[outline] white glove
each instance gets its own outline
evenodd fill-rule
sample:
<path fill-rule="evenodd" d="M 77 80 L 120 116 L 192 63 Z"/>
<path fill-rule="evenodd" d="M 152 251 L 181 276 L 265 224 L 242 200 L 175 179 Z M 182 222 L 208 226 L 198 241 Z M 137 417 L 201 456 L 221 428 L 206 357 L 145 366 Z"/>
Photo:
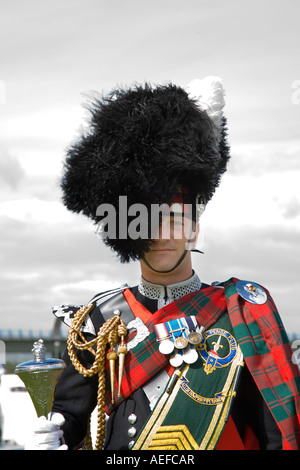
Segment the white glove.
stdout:
<path fill-rule="evenodd" d="M 66 450 L 68 449 L 67 445 L 61 443 L 60 439 L 63 437 L 63 432 L 60 428 L 65 422 L 64 416 L 59 413 L 49 413 L 47 420 L 44 416 L 35 419 L 33 427 L 33 432 L 24 446 L 25 450 Z"/>

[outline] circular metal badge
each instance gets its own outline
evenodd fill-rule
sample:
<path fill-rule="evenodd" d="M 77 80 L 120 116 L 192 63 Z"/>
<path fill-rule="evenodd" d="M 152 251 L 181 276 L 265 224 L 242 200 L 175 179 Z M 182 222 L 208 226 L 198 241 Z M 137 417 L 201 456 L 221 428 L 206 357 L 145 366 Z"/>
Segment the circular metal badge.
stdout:
<path fill-rule="evenodd" d="M 193 345 L 199 345 L 202 339 L 202 335 L 199 333 L 195 331 L 192 331 L 188 336 L 188 342 Z"/>
<path fill-rule="evenodd" d="M 187 347 L 188 345 L 188 341 L 185 337 L 181 336 L 179 336 L 175 339 L 174 344 L 174 346 L 178 349 L 183 349 Z"/>
<path fill-rule="evenodd" d="M 267 300 L 267 295 L 263 288 L 257 284 L 252 282 L 246 281 L 241 280 L 236 283 L 236 287 L 237 291 L 242 298 L 247 301 L 254 304 L 260 304 L 258 305 L 264 304 Z"/>
<path fill-rule="evenodd" d="M 183 358 L 181 353 L 180 355 L 179 351 L 171 356 L 169 361 L 172 366 L 175 367 L 179 367 L 183 362 Z"/>
<path fill-rule="evenodd" d="M 159 350 L 162 354 L 166 355 L 172 353 L 174 349 L 174 344 L 171 340 L 165 339 L 167 340 L 162 340 L 159 345 Z"/>
<path fill-rule="evenodd" d="M 188 364 L 192 364 L 196 362 L 198 358 L 198 354 L 195 348 L 194 347 L 190 347 L 183 351 L 183 358 L 184 362 Z"/>

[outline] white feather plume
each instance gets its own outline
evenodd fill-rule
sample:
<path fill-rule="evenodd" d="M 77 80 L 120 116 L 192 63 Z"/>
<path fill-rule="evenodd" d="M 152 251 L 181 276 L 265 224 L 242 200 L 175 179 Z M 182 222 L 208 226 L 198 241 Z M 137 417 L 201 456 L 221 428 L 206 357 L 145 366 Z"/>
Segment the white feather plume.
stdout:
<path fill-rule="evenodd" d="M 190 96 L 190 98 L 195 99 L 201 110 L 205 110 L 208 115 L 216 128 L 217 134 L 219 135 L 222 126 L 223 108 L 225 104 L 224 96 L 225 94 L 222 81 L 219 77 L 213 76 L 208 76 L 202 79 L 195 79 L 189 83 L 186 89 Z"/>

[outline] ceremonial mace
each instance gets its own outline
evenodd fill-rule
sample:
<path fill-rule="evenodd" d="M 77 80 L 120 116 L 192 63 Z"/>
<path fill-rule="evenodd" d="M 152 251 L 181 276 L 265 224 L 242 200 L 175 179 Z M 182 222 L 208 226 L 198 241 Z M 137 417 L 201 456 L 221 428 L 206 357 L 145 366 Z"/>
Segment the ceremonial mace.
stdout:
<path fill-rule="evenodd" d="M 43 416 L 47 417 L 51 410 L 55 388 L 59 378 L 66 366 L 63 360 L 57 359 L 46 359 L 46 349 L 43 340 L 41 339 L 34 343 L 32 351 L 33 355 L 33 360 L 22 363 L 16 366 L 15 372 L 21 379 L 24 383 L 33 403 L 38 417 Z"/>

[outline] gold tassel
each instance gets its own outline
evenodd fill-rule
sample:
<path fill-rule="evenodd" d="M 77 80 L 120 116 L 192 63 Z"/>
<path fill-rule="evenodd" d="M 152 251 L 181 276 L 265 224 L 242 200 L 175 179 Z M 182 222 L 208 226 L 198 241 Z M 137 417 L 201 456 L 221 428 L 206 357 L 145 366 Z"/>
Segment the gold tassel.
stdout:
<path fill-rule="evenodd" d="M 113 405 L 114 403 L 114 387 L 115 369 L 115 364 L 117 357 L 118 357 L 116 352 L 115 351 L 111 351 L 107 354 L 107 358 L 109 362 L 110 368 L 110 375 L 111 393 L 111 401 Z"/>
<path fill-rule="evenodd" d="M 119 361 L 119 365 L 118 386 L 118 397 L 120 397 L 121 387 L 123 372 L 124 368 L 125 356 L 127 352 L 127 348 L 125 344 L 125 340 L 124 339 L 127 333 L 127 330 L 125 325 L 123 321 L 118 327 L 118 335 L 120 336 L 121 340 L 120 346 L 118 347 Z"/>
<path fill-rule="evenodd" d="M 107 356 L 108 362 L 109 360 L 110 372 L 111 396 L 111 401 L 113 405 L 114 403 L 114 392 L 115 370 L 115 363 L 118 357 L 117 353 L 115 352 L 114 347 L 117 342 L 117 329 L 113 329 L 109 334 L 108 337 L 108 341 L 110 345 L 110 352 L 108 352 Z"/>
<path fill-rule="evenodd" d="M 100 329 L 96 338 L 90 341 L 86 340 L 80 329 L 85 319 L 90 312 L 95 306 L 95 302 L 79 309 L 74 316 L 69 332 L 67 343 L 69 356 L 76 370 L 85 377 L 90 377 L 98 373 L 98 383 L 97 406 L 98 410 L 97 423 L 97 433 L 95 446 L 95 450 L 99 450 L 103 449 L 105 433 L 105 357 L 110 361 L 110 372 L 112 395 L 112 400 L 114 400 L 113 394 L 114 392 L 114 381 L 115 357 L 114 346 L 117 342 L 118 335 L 121 336 L 119 377 L 122 377 L 124 362 L 124 356 L 127 351 L 124 340 L 124 336 L 128 333 L 125 324 L 120 318 L 121 312 L 117 310 L 113 312 L 114 316 L 105 322 Z M 93 365 L 88 369 L 83 366 L 78 359 L 76 350 L 87 350 L 96 356 Z M 108 344 L 110 345 L 110 351 L 106 356 L 105 351 Z"/>

